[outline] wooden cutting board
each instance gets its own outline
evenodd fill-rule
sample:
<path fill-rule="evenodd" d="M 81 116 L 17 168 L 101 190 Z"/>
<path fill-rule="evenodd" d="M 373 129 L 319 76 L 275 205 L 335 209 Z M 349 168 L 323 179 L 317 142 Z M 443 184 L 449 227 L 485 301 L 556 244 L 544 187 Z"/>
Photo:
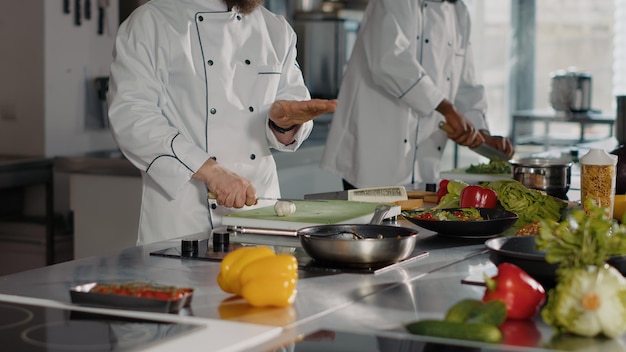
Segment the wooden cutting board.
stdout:
<path fill-rule="evenodd" d="M 376 206 L 380 203 L 337 200 L 305 200 L 301 201 L 293 201 L 296 205 L 296 212 L 288 216 L 277 216 L 274 211 L 273 206 L 269 206 L 236 212 L 224 216 L 222 220 L 222 225 L 229 226 L 236 226 L 252 228 L 295 230 L 305 227 L 318 225 L 335 224 L 365 224 L 370 221 L 374 213 Z M 387 216 L 388 217 L 396 216 L 400 214 L 400 206 L 393 206 Z"/>

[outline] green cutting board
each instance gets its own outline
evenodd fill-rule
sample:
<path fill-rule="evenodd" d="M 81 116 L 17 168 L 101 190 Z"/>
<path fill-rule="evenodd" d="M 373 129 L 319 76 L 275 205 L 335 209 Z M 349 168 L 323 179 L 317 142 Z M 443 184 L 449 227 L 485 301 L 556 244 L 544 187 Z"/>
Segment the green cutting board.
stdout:
<path fill-rule="evenodd" d="M 296 213 L 286 216 L 277 216 L 274 211 L 273 205 L 269 206 L 236 212 L 223 216 L 222 225 L 256 228 L 296 230 L 305 227 L 318 225 L 333 224 L 364 224 L 370 221 L 375 211 L 376 206 L 380 203 L 337 200 L 318 200 L 310 201 L 305 200 L 301 201 L 293 201 L 296 205 Z M 400 207 L 394 205 L 386 217 L 396 216 L 400 214 Z"/>

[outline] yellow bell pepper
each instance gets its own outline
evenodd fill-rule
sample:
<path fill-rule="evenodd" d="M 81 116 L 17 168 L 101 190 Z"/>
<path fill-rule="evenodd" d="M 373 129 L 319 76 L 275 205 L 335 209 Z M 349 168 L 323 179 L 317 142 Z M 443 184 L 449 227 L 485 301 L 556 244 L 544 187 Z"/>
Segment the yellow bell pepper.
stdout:
<path fill-rule="evenodd" d="M 267 247 L 245 247 L 231 252 L 223 259 L 217 280 L 219 285 L 224 291 L 241 296 L 251 305 L 257 307 L 264 307 L 268 306 L 285 307 L 290 305 L 294 302 L 297 292 L 296 288 L 298 276 L 297 272 L 298 266 L 296 258 L 289 254 L 275 254 Z"/>
<path fill-rule="evenodd" d="M 280 308 L 274 307 L 255 307 L 250 304 L 241 297 L 231 296 L 221 302 L 218 308 L 219 316 L 221 319 L 248 323 L 273 326 L 285 326 L 293 323 L 296 318 L 295 310 L 290 306 Z"/>
<path fill-rule="evenodd" d="M 273 251 L 268 247 L 264 246 L 260 246 L 256 247 L 246 247 L 240 248 L 232 252 L 225 256 L 221 263 L 220 270 L 217 280 L 220 287 L 226 292 L 241 295 L 241 289 L 239 281 L 239 276 L 241 271 L 245 266 L 254 261 L 261 258 L 275 255 Z"/>
<path fill-rule="evenodd" d="M 250 304 L 256 307 L 271 306 L 283 307 L 291 305 L 294 301 L 296 296 L 297 272 L 298 264 L 296 259 L 293 255 L 287 254 L 279 254 L 272 257 L 266 257 L 255 261 L 245 267 L 240 274 L 241 294 Z"/>

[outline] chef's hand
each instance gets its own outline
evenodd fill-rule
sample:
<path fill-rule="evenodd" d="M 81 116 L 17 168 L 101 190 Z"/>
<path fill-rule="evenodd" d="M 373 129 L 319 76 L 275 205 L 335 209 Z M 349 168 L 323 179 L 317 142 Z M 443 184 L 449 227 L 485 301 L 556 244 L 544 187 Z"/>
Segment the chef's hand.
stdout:
<path fill-rule="evenodd" d="M 312 99 L 307 101 L 296 101 L 280 100 L 273 103 L 269 112 L 269 118 L 278 126 L 282 128 L 288 128 L 294 125 L 299 125 L 311 120 L 320 115 L 327 113 L 334 112 L 337 105 L 337 100 L 316 99 Z"/>
<path fill-rule="evenodd" d="M 294 101 L 280 100 L 273 103 L 269 112 L 270 125 L 278 141 L 286 145 L 293 143 L 295 139 L 294 138 L 302 123 L 309 121 L 320 115 L 335 111 L 337 100 L 314 99 L 306 101 Z M 287 129 L 287 131 L 277 129 L 276 126 L 281 129 Z"/>
<path fill-rule="evenodd" d="M 482 135 L 485 140 L 486 144 L 506 154 L 510 159 L 514 154 L 514 147 L 509 139 L 501 136 L 493 136 L 486 130 L 480 130 L 480 134 Z"/>
<path fill-rule="evenodd" d="M 245 205 L 250 206 L 256 204 L 256 190 L 250 181 L 227 169 L 222 167 L 213 159 L 208 159 L 197 172 L 193 174 L 192 178 L 204 182 L 212 196 L 215 196 L 218 205 L 222 205 L 226 207 L 235 208 L 241 208 Z"/>
<path fill-rule="evenodd" d="M 451 126 L 455 133 L 448 133 L 448 137 L 458 144 L 463 146 L 467 146 L 471 148 L 475 148 L 484 142 L 484 138 L 476 129 L 472 123 L 468 120 L 456 109 L 454 105 L 445 99 L 435 109 L 443 115 L 447 123 Z"/>

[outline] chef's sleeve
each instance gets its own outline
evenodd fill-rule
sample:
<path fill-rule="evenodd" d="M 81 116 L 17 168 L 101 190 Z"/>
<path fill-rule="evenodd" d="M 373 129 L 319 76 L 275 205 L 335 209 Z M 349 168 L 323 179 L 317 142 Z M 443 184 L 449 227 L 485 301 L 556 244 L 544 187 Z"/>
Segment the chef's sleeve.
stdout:
<path fill-rule="evenodd" d="M 370 18 L 362 30 L 364 49 L 372 80 L 377 85 L 423 116 L 429 115 L 446 96 L 438 89 L 417 60 L 415 51 L 417 46 L 416 39 L 419 33 L 418 24 L 414 14 L 418 12 L 419 1 L 410 0 L 380 0 L 369 4 L 375 8 L 370 9 L 370 13 L 380 14 L 380 17 Z"/>
<path fill-rule="evenodd" d="M 461 71 L 461 77 L 458 90 L 454 102 L 455 107 L 478 129 L 488 129 L 488 125 L 486 119 L 487 103 L 484 86 L 477 83 L 475 75 L 473 51 L 470 39 L 470 27 L 469 16 L 460 19 L 459 25 L 462 29 L 463 36 L 462 40 L 466 41 L 465 48 L 465 54 Z"/>
<path fill-rule="evenodd" d="M 174 199 L 178 193 L 210 156 L 205 151 L 198 147 L 171 125 L 163 114 L 159 106 L 162 88 L 167 77 L 167 67 L 163 64 L 159 65 L 160 59 L 156 37 L 163 34 L 160 29 L 162 23 L 144 8 L 139 8 L 119 27 L 114 49 L 114 60 L 111 66 L 111 75 L 108 96 L 111 131 L 119 147 L 129 161 L 155 181 L 170 199 Z"/>
<path fill-rule="evenodd" d="M 285 20 L 285 29 L 290 34 L 288 37 L 290 41 L 289 50 L 283 62 L 278 88 L 275 100 L 294 100 L 301 101 L 311 99 L 310 94 L 304 82 L 301 70 L 296 59 L 297 55 L 296 44 L 297 39 L 294 31 Z M 278 141 L 272 129 L 266 124 L 266 134 L 270 147 L 282 151 L 294 151 L 299 148 L 303 141 L 307 139 L 311 132 L 313 127 L 313 122 L 310 121 L 303 124 L 294 136 L 295 142 L 289 145 L 284 145 Z"/>

